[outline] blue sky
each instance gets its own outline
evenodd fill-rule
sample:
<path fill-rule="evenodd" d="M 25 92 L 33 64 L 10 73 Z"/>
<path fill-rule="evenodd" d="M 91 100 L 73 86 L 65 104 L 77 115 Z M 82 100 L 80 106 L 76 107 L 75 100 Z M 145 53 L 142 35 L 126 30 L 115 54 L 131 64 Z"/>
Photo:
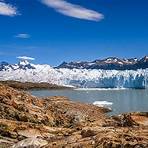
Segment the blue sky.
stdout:
<path fill-rule="evenodd" d="M 6 0 L 0 0 L 0 61 L 7 61 L 15 64 L 17 56 L 27 56 L 36 58 L 35 63 L 47 63 L 51 65 L 57 65 L 64 61 L 77 61 L 86 60 L 90 61 L 96 59 L 105 58 L 111 56 L 115 56 L 123 58 L 134 57 L 141 57 L 148 54 L 148 0 L 76 0 Z"/>

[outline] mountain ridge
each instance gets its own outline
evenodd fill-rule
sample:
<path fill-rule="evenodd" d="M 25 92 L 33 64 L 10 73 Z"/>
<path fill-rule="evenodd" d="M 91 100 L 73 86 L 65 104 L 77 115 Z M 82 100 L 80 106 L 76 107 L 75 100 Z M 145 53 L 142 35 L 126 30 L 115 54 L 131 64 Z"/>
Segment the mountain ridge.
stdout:
<path fill-rule="evenodd" d="M 124 58 L 110 57 L 102 59 L 97 59 L 93 61 L 89 62 L 88 61 L 70 62 L 69 63 L 64 61 L 64 62 L 59 65 L 60 66 L 52 67 L 58 69 L 62 68 L 73 69 L 94 69 L 111 70 L 131 70 L 144 69 L 148 68 L 148 56 L 144 56 L 144 57 L 139 59 L 137 58 L 132 58 L 126 59 Z M 21 60 L 17 63 L 19 64 L 9 64 L 9 63 L 4 61 L 0 62 L 0 71 L 4 71 L 10 69 L 14 70 L 19 69 L 23 69 L 25 70 L 30 69 L 34 69 L 36 68 L 35 64 L 29 63 L 28 60 Z M 47 65 L 49 66 L 48 63 Z M 41 65 L 43 65 L 42 63 Z"/>
<path fill-rule="evenodd" d="M 135 58 L 123 59 L 125 58 L 121 59 L 116 57 L 110 57 L 103 59 L 98 59 L 91 62 L 84 61 L 80 62 L 72 62 L 66 63 L 68 62 L 63 62 L 63 63 L 56 67 L 54 68 L 62 68 L 75 69 L 73 68 L 78 69 L 95 69 L 112 70 L 131 70 L 144 69 L 148 68 L 148 56 L 146 56 L 140 59 Z"/>

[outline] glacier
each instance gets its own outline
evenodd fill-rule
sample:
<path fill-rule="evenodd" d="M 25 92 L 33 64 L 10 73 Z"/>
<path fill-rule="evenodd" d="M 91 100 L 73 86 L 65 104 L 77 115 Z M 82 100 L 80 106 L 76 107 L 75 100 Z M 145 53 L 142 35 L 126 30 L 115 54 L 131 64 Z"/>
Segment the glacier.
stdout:
<path fill-rule="evenodd" d="M 75 69 L 61 68 L 57 69 L 52 67 L 48 65 L 40 65 L 30 64 L 29 68 L 26 67 L 25 68 L 21 68 L 16 64 L 9 66 L 9 65 L 5 67 L 5 70 L 1 70 L 0 73 L 0 79 L 1 81 L 8 80 L 12 80 L 24 82 L 44 82 L 61 85 L 67 85 L 76 87 L 81 88 L 147 88 L 148 86 L 148 69 L 128 70 L 111 70 L 91 69 Z"/>

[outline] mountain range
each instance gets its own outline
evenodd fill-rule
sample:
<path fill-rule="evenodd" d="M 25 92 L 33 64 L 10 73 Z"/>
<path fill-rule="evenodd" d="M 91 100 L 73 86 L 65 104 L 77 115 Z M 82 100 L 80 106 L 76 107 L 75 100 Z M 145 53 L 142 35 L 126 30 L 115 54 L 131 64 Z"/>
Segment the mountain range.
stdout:
<path fill-rule="evenodd" d="M 135 58 L 125 59 L 121 59 L 114 57 L 110 57 L 105 59 L 99 60 L 95 60 L 91 62 L 81 61 L 83 62 L 69 62 L 71 63 L 64 62 L 55 68 L 62 68 L 75 69 L 73 68 L 78 69 L 95 69 L 112 70 L 131 70 L 144 69 L 148 68 L 148 56 L 146 56 L 140 59 Z"/>
<path fill-rule="evenodd" d="M 25 70 L 30 69 L 34 69 L 36 68 L 32 65 L 35 65 L 30 63 L 26 60 L 21 60 L 21 62 L 20 60 L 18 64 L 9 64 L 8 62 L 4 62 L 4 61 L 0 63 L 0 71 L 6 71 L 12 69 L 10 70 L 24 69 Z"/>
<path fill-rule="evenodd" d="M 144 69 L 148 68 L 148 56 L 146 56 L 140 59 L 134 58 L 126 59 L 122 59 L 114 57 L 110 57 L 100 60 L 95 60 L 91 62 L 84 61 L 76 62 L 68 62 L 70 63 L 64 62 L 58 66 L 53 68 L 60 69 L 60 68 L 75 69 L 94 69 L 111 70 L 131 70 Z M 14 70 L 19 69 L 35 69 L 35 68 L 34 64 L 29 63 L 27 60 L 19 60 L 21 61 L 17 64 L 10 64 L 7 62 L 1 62 L 0 65 L 0 71 L 4 71 L 10 69 Z"/>

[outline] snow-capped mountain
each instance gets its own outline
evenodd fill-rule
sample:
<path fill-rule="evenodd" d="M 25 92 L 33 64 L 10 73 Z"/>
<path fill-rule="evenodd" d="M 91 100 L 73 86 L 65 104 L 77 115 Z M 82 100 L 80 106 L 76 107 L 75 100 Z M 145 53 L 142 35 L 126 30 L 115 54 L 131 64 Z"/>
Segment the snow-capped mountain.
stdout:
<path fill-rule="evenodd" d="M 148 68 L 148 56 L 143 57 L 145 58 L 139 59 L 135 58 L 127 59 L 120 59 L 115 57 L 111 57 L 101 60 L 97 60 L 90 62 L 72 62 L 68 63 L 64 62 L 60 65 L 57 67 L 55 68 L 65 68 L 74 69 L 72 68 L 81 69 L 96 69 L 113 70 L 133 70 L 142 69 L 140 68 L 144 69 Z"/>
<path fill-rule="evenodd" d="M 32 63 L 31 65 L 27 60 L 22 60 L 17 64 L 10 64 L 6 62 L 1 62 L 0 65 L 0 71 L 8 71 L 20 69 L 25 69 L 23 70 L 31 69 L 35 69 L 35 68 Z"/>
<path fill-rule="evenodd" d="M 35 69 L 35 68 L 32 63 L 31 65 L 27 60 L 21 60 L 18 64 L 18 68 L 21 69 L 27 70 L 28 69 Z"/>
<path fill-rule="evenodd" d="M 6 67 L 9 66 L 9 63 L 5 62 L 1 62 L 0 65 L 0 71 L 5 70 L 6 70 Z"/>
<path fill-rule="evenodd" d="M 134 70 L 112 70 L 94 69 L 86 68 L 88 69 L 80 68 L 54 68 L 48 65 L 37 65 L 29 63 L 27 60 L 22 60 L 17 64 L 9 64 L 6 62 L 2 62 L 0 65 L 0 79 L 1 81 L 8 80 L 13 80 L 25 82 L 25 81 L 32 82 L 46 82 L 54 84 L 63 85 L 69 85 L 77 87 L 92 88 L 144 88 L 148 87 L 148 68 L 146 69 L 142 69 L 146 65 L 144 64 L 148 62 L 146 57 L 140 60 L 134 59 L 126 60 L 124 59 L 123 61 L 116 58 L 108 58 L 102 62 L 105 63 L 113 63 L 125 62 L 129 64 L 130 62 L 133 63 L 137 63 L 139 60 L 138 65 L 141 61 L 141 69 Z M 76 63 L 80 66 L 78 67 L 86 65 L 84 64 L 91 66 L 95 63 L 99 62 L 101 61 L 97 60 L 93 63 L 78 62 Z"/>

